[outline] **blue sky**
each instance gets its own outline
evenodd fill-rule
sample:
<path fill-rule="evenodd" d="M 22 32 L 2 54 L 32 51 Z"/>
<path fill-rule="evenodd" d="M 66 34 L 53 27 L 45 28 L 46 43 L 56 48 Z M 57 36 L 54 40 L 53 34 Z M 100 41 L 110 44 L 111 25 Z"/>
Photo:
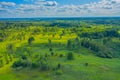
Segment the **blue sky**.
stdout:
<path fill-rule="evenodd" d="M 49 1 L 55 1 L 62 5 L 69 4 L 75 4 L 76 5 L 89 3 L 93 2 L 97 2 L 101 0 L 76 0 L 78 1 L 72 0 L 46 0 Z M 24 4 L 27 3 L 25 4 L 29 3 L 31 3 L 29 2 L 33 0 L 0 0 L 1 2 L 5 1 L 3 2 L 15 2 L 17 4 Z M 36 0 L 34 0 L 34 1 L 35 1 Z"/>
<path fill-rule="evenodd" d="M 0 18 L 14 18 L 31 17 L 93 17 L 110 16 L 120 16 L 120 0 L 0 0 Z"/>

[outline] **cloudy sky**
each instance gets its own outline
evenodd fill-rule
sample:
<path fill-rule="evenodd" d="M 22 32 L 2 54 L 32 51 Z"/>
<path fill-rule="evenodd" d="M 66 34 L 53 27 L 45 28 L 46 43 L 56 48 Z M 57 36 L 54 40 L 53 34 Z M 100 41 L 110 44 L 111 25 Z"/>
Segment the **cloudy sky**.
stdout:
<path fill-rule="evenodd" d="M 110 16 L 120 16 L 120 0 L 0 0 L 0 18 L 15 18 L 32 17 L 93 17 Z"/>

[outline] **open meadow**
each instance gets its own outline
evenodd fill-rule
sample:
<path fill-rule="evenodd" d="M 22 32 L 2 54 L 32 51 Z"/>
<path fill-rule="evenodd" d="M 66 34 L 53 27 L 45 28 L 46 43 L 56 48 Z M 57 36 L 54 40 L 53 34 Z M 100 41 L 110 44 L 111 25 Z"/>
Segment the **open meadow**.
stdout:
<path fill-rule="evenodd" d="M 58 19 L 54 18 L 56 19 L 46 19 L 40 20 L 36 19 L 12 20 L 0 20 L 0 80 L 120 80 L 120 22 L 120 18 L 86 18 L 80 19 L 82 18 L 70 19 Z"/>

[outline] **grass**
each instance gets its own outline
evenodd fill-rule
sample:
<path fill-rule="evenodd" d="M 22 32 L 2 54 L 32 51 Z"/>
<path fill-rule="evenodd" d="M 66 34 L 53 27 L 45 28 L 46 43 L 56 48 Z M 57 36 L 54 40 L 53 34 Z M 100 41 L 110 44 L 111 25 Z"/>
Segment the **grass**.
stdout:
<path fill-rule="evenodd" d="M 61 63 L 62 67 L 62 69 L 63 73 L 60 75 L 56 75 L 55 72 L 50 70 L 50 71 L 41 72 L 39 68 L 38 69 L 24 68 L 18 71 L 12 69 L 10 66 L 12 63 L 2 68 L 0 68 L 0 74 L 1 72 L 0 79 L 1 80 L 22 80 L 20 79 L 25 80 L 119 80 L 120 78 L 119 73 L 120 75 L 120 69 L 119 71 L 120 63 L 120 59 L 116 58 L 110 59 L 100 58 L 95 56 L 91 54 L 85 55 L 87 54 L 80 54 L 83 53 L 91 53 L 90 51 L 84 48 L 84 50 L 79 53 L 74 53 L 75 57 L 75 59 L 71 61 L 69 61 L 64 57 L 60 58 L 59 56 L 54 56 L 50 58 L 50 59 L 54 65 L 58 65 L 56 64 Z M 33 56 L 40 53 L 40 55 L 46 53 L 51 54 L 47 52 L 49 52 L 49 48 L 45 47 L 45 48 L 40 47 L 40 46 L 35 47 L 35 44 L 33 48 L 33 45 L 31 51 Z M 53 51 L 58 55 L 58 54 L 62 54 L 66 55 L 69 51 L 63 48 L 64 47 L 59 48 L 55 47 L 57 48 L 53 48 Z M 85 66 L 85 63 L 88 63 L 88 66 Z M 6 71 L 8 72 L 3 72 Z"/>
<path fill-rule="evenodd" d="M 47 32 L 42 32 L 38 34 L 34 35 L 32 35 L 33 30 L 37 28 L 31 27 L 30 26 L 29 30 L 25 29 L 24 28 L 22 32 L 21 30 L 19 32 L 11 29 L 11 33 L 5 41 L 0 43 L 3 46 L 0 46 L 0 53 L 2 56 L 4 52 L 5 54 L 6 49 L 6 45 L 11 43 L 14 44 L 15 48 L 15 54 L 13 55 L 17 56 L 17 59 L 15 57 L 13 61 L 1 68 L 0 69 L 0 80 L 120 80 L 120 75 L 119 77 L 120 71 L 120 59 L 118 58 L 106 59 L 108 58 L 102 58 L 98 57 L 93 54 L 94 52 L 86 48 L 82 47 L 76 50 L 77 49 L 68 49 L 66 48 L 66 44 L 69 39 L 74 39 L 77 37 L 78 37 L 76 33 L 71 33 L 69 28 L 68 30 L 65 35 L 63 35 L 60 39 L 60 35 L 62 32 L 62 30 L 67 30 L 67 29 L 60 28 L 57 32 L 50 33 L 49 31 Z M 21 55 L 27 55 L 27 57 L 29 52 L 32 55 L 29 57 L 32 61 L 36 61 L 41 55 L 49 54 L 47 55 L 51 57 L 49 57 L 48 60 L 50 67 L 55 67 L 59 64 L 61 64 L 61 69 L 57 72 L 51 69 L 47 71 L 41 71 L 40 68 L 32 69 L 31 67 L 23 68 L 17 70 L 11 67 L 15 60 L 16 61 L 19 57 L 20 59 Z M 99 32 L 104 30 L 106 28 L 100 27 L 102 28 L 96 27 L 98 28 L 95 27 L 91 28 L 84 28 L 83 27 L 82 32 L 93 32 L 96 30 Z M 73 52 L 75 59 L 73 60 L 67 60 L 67 58 L 66 56 L 68 52 Z M 23 41 L 17 40 L 18 34 L 24 33 L 23 32 L 26 33 L 25 37 L 26 38 L 22 40 Z M 33 45 L 28 45 L 27 41 L 30 36 L 34 36 L 35 37 L 35 41 L 31 44 Z M 48 40 L 51 39 L 52 45 L 52 47 L 54 54 L 55 55 L 51 56 L 51 52 L 49 50 L 51 47 L 51 45 L 48 45 Z M 96 43 L 100 44 L 103 42 L 100 40 L 96 40 L 96 42 L 94 40 L 92 41 Z M 115 38 L 113 38 L 114 43 L 115 42 L 119 42 L 119 40 Z M 42 26 L 41 30 L 45 29 Z M 60 57 L 61 53 L 64 56 Z M 55 34 L 55 36 L 52 35 L 50 34 Z M 112 46 L 113 46 L 113 44 L 109 45 Z"/>

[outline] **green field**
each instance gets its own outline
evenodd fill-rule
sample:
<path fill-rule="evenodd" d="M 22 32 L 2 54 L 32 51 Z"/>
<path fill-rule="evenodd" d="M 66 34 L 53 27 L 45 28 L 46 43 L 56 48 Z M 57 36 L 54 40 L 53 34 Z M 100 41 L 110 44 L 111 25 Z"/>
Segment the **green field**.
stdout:
<path fill-rule="evenodd" d="M 103 20 L 105 24 L 100 24 L 94 23 L 94 20 L 89 21 L 89 20 L 84 21 L 75 20 L 74 22 L 70 20 L 56 20 L 54 21 L 18 21 L 20 22 L 14 21 L 0 21 L 0 80 L 120 80 L 120 30 L 119 26 L 120 28 L 119 22 L 114 24 L 115 21 L 110 20 L 114 23 L 113 24 L 108 24 Z M 109 22 L 109 19 L 106 21 Z"/>

